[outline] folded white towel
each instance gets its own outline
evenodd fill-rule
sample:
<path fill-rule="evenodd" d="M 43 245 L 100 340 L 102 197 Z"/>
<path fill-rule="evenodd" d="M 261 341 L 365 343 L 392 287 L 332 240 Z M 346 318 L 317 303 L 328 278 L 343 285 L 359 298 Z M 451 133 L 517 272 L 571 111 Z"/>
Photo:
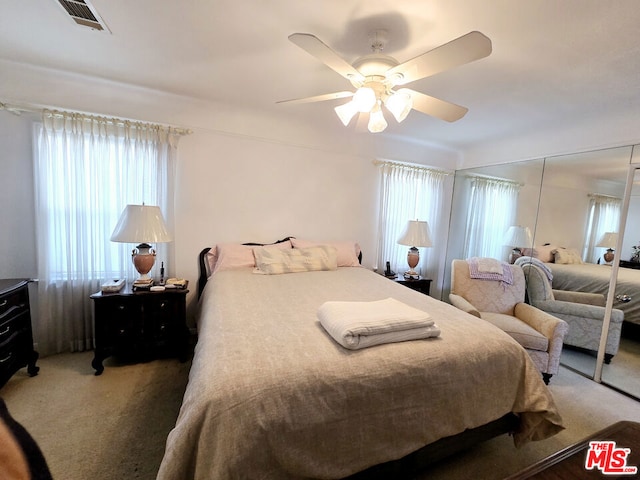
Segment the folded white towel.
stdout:
<path fill-rule="evenodd" d="M 501 261 L 493 258 L 485 257 L 477 257 L 478 271 L 484 273 L 490 273 L 503 274 L 503 266 Z"/>
<path fill-rule="evenodd" d="M 364 302 L 330 301 L 325 303 L 318 309 L 317 315 L 323 328 L 339 343 L 346 348 L 357 349 L 387 343 L 426 338 L 440 336 L 440 330 L 431 318 L 429 314 L 423 311 L 412 307 L 392 298 L 378 301 Z"/>

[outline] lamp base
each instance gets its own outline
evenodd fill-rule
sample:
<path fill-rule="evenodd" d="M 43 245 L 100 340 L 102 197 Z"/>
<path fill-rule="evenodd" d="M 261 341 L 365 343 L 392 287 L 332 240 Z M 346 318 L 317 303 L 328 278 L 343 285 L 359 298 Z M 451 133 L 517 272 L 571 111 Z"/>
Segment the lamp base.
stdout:
<path fill-rule="evenodd" d="M 140 243 L 132 252 L 132 261 L 136 269 L 140 276 L 136 281 L 145 283 L 150 281 L 152 279 L 148 274 L 155 262 L 156 252 L 148 243 Z"/>
<path fill-rule="evenodd" d="M 606 263 L 610 263 L 613 261 L 614 257 L 614 250 L 609 248 L 603 256 L 604 259 Z"/>
<path fill-rule="evenodd" d="M 518 248 L 514 248 L 511 253 L 509 257 L 509 262 L 510 264 L 514 264 L 516 260 L 522 256 L 522 251 Z"/>
<path fill-rule="evenodd" d="M 415 268 L 418 264 L 420 259 L 419 250 L 415 247 L 411 247 L 408 252 L 407 257 L 407 262 L 410 269 L 404 273 L 404 279 L 419 279 L 419 274 L 415 270 Z"/>

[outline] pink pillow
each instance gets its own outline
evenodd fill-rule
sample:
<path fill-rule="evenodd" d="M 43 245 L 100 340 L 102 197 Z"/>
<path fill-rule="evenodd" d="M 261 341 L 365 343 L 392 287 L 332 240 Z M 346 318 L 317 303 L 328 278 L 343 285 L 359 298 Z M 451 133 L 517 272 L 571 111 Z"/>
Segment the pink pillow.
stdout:
<path fill-rule="evenodd" d="M 554 252 L 559 248 L 554 245 L 546 245 L 542 246 L 538 246 L 534 247 L 536 252 L 536 257 L 543 262 L 548 263 L 553 263 L 555 259 Z"/>
<path fill-rule="evenodd" d="M 255 267 L 255 260 L 253 250 L 258 246 L 245 245 L 234 243 L 223 243 L 218 244 L 207 253 L 207 259 L 209 266 L 209 270 L 212 274 L 219 271 L 250 267 Z M 265 248 L 286 249 L 293 248 L 289 240 L 275 244 L 264 245 Z"/>
<path fill-rule="evenodd" d="M 333 247 L 337 250 L 337 257 L 338 267 L 345 267 L 360 266 L 360 263 L 358 259 L 361 249 L 358 243 L 353 241 L 328 241 L 324 242 L 304 240 L 303 239 L 291 238 L 291 242 L 294 248 L 306 248 L 314 246 L 325 245 Z"/>

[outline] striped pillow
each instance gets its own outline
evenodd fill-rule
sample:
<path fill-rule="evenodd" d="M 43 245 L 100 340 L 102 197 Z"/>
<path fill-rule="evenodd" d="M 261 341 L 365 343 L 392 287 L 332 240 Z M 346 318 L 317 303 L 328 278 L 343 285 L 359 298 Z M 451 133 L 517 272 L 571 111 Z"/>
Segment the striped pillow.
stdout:
<path fill-rule="evenodd" d="M 332 270 L 337 270 L 337 251 L 334 247 L 323 245 L 304 248 L 283 250 L 273 249 L 269 249 L 262 247 L 254 248 L 254 252 L 256 268 L 253 273 L 268 274 L 275 274 L 294 273 L 311 271 Z"/>

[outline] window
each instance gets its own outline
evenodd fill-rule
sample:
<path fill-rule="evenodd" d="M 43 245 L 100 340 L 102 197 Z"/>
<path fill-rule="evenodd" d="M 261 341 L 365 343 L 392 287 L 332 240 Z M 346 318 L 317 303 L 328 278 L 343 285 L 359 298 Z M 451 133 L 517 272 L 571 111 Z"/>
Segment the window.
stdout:
<path fill-rule="evenodd" d="M 584 248 L 583 257 L 584 261 L 591 263 L 597 263 L 603 252 L 603 249 L 596 246 L 606 232 L 618 232 L 621 212 L 621 199 L 604 195 L 595 194 L 591 194 Z"/>
<path fill-rule="evenodd" d="M 465 249 L 464 253 L 465 259 L 474 256 L 501 259 L 505 256 L 504 238 L 509 227 L 515 223 L 519 188 L 519 184 L 505 180 L 480 177 L 473 177 L 471 181 L 471 190 L 465 236 Z"/>
<path fill-rule="evenodd" d="M 173 195 L 173 176 L 177 139 L 170 129 L 156 126 L 74 114 L 45 112 L 42 123 L 36 125 L 34 159 L 39 289 L 38 301 L 40 310 L 34 330 L 41 352 L 50 353 L 91 349 L 93 343 L 92 310 L 89 295 L 96 292 L 106 279 L 135 277 L 135 271 L 131 264 L 131 245 L 110 242 L 110 236 L 125 205 L 146 203 L 159 206 L 171 226 Z M 158 257 L 166 260 L 170 252 L 168 245 L 158 245 Z"/>
<path fill-rule="evenodd" d="M 444 200 L 444 183 L 447 173 L 420 166 L 388 162 L 380 162 L 380 183 L 379 235 L 376 268 L 382 271 L 386 265 L 386 260 L 390 262 L 391 269 L 397 272 L 403 272 L 408 269 L 407 258 L 408 247 L 396 243 L 410 220 L 425 220 L 429 223 L 432 239 L 439 239 L 439 222 Z M 434 244 L 434 248 L 422 249 L 420 262 L 416 270 L 426 277 L 430 256 L 438 247 Z M 435 273 L 435 267 L 430 275 L 433 279 Z"/>

